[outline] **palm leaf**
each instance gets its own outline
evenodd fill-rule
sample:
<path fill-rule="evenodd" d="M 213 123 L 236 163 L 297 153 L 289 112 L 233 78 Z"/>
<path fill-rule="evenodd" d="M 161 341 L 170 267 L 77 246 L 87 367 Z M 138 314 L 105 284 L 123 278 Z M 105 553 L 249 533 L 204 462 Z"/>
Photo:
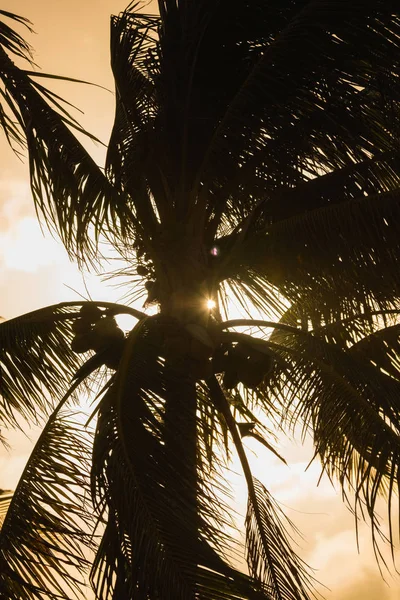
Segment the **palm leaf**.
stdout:
<path fill-rule="evenodd" d="M 135 309 L 114 303 L 100 302 L 67 302 L 50 306 L 0 323 L 0 421 L 5 424 L 18 425 L 17 414 L 27 419 L 37 419 L 39 413 L 53 407 L 53 399 L 66 391 L 69 382 L 82 364 L 82 356 L 75 353 L 70 347 L 74 335 L 73 324 L 80 316 L 80 308 L 86 304 L 95 305 L 106 310 L 110 314 L 129 314 L 138 319 L 145 315 Z"/>
<path fill-rule="evenodd" d="M 9 490 L 0 490 L 0 530 L 6 514 L 13 496 L 13 492 Z"/>
<path fill-rule="evenodd" d="M 157 324 L 147 320 L 134 329 L 123 358 L 117 381 L 104 398 L 100 412 L 94 447 L 93 478 L 93 493 L 101 515 L 107 507 L 107 527 L 93 567 L 92 580 L 99 598 L 131 596 L 136 593 L 144 598 L 190 598 L 194 587 L 204 599 L 263 598 L 267 596 L 255 582 L 234 570 L 218 553 L 225 550 L 227 536 L 216 528 L 215 521 L 225 522 L 225 518 L 206 482 L 202 478 L 193 490 L 193 478 L 186 455 L 168 441 L 168 414 L 165 407 L 167 392 L 172 380 L 175 389 L 182 383 L 159 357 L 159 334 Z M 177 442 L 180 449 L 191 443 L 185 437 L 185 429 L 175 423 L 182 435 Z M 184 404 L 180 403 L 179 419 L 191 421 Z M 193 534 L 193 518 L 195 514 L 198 539 Z"/>
<path fill-rule="evenodd" d="M 207 382 L 212 397 L 216 405 L 224 416 L 239 457 L 248 488 L 248 510 L 246 520 L 246 540 L 247 556 L 250 572 L 255 579 L 267 585 L 272 597 L 277 599 L 306 600 L 310 597 L 310 589 L 313 581 L 306 569 L 306 565 L 291 549 L 288 537 L 287 526 L 293 527 L 264 486 L 253 478 L 241 440 L 241 436 L 231 413 L 229 404 L 216 378 L 212 377 Z"/>
<path fill-rule="evenodd" d="M 17 414 L 36 420 L 38 411 L 44 411 L 53 404 L 51 398 L 65 391 L 69 380 L 81 362 L 81 358 L 71 350 L 70 346 L 73 335 L 71 324 L 79 315 L 79 304 L 67 303 L 47 307 L 0 323 L 0 394 L 0 422 L 17 425 Z"/>
<path fill-rule="evenodd" d="M 64 598 L 68 600 L 71 593 L 86 596 L 82 576 L 88 564 L 88 551 L 94 544 L 90 531 L 93 518 L 88 502 L 88 481 L 90 453 L 90 433 L 83 430 L 75 415 L 64 407 L 69 393 L 61 401 L 49 419 L 33 450 L 9 505 L 0 534 L 0 589 L 3 597 L 27 599 Z"/>
<path fill-rule="evenodd" d="M 2 20 L 0 23 L 0 46 L 15 56 L 31 62 L 32 50 L 28 43 L 21 36 Z M 3 130 L 10 145 L 16 152 L 18 147 L 23 148 L 24 144 L 24 138 L 19 126 L 19 119 L 14 120 L 7 112 L 0 102 L 0 122 Z M 22 17 L 6 11 L 0 11 L 0 15 L 16 22 L 25 25 L 31 31 L 28 20 Z M 10 99 L 6 92 L 0 89 L 0 94 L 5 101 L 6 105 L 10 105 Z"/>
<path fill-rule="evenodd" d="M 250 234 L 247 240 L 234 246 L 221 268 L 221 279 L 226 277 L 234 282 L 241 281 L 248 286 L 258 276 L 267 287 L 270 281 L 290 301 L 302 305 L 302 311 L 312 317 L 324 312 L 348 316 L 368 310 L 396 308 L 399 293 L 398 262 L 399 249 L 398 244 L 399 235 L 398 226 L 399 191 L 395 190 L 378 196 L 372 196 L 314 210 L 291 219 L 278 222 L 262 233 Z"/>
<path fill-rule="evenodd" d="M 249 67 L 246 79 L 231 100 L 209 146 L 204 165 L 208 174 L 216 172 L 215 165 L 224 172 L 249 162 L 265 191 L 278 185 L 291 187 L 303 179 L 300 171 L 328 171 L 370 156 L 392 139 L 385 125 L 390 122 L 396 125 L 392 100 L 398 100 L 398 87 L 394 76 L 398 46 L 398 20 L 395 2 L 356 2 L 349 5 L 333 1 L 316 3 L 302 2 L 286 2 L 276 8 L 269 4 L 255 3 L 259 25 L 252 22 L 250 34 L 263 23 L 262 17 L 273 15 L 271 21 L 274 31 L 260 38 L 261 51 L 258 60 Z M 245 3 L 238 3 L 236 18 L 245 12 Z M 372 121 L 375 127 L 367 127 Z"/>
<path fill-rule="evenodd" d="M 398 405 L 399 381 L 391 377 L 375 365 L 366 360 L 356 344 L 348 350 L 332 343 L 326 343 L 314 334 L 288 327 L 279 334 L 279 343 L 250 338 L 242 334 L 229 333 L 230 339 L 246 341 L 259 348 L 265 347 L 275 353 L 275 372 L 271 378 L 264 382 L 264 388 L 257 394 L 267 413 L 277 410 L 283 420 L 294 427 L 301 420 L 304 430 L 312 432 L 316 451 L 328 475 L 339 479 L 346 497 L 349 490 L 354 497 L 356 510 L 364 514 L 364 506 L 372 524 L 375 550 L 379 555 L 378 544 L 379 524 L 375 515 L 377 498 L 382 495 L 387 500 L 389 530 L 392 538 L 392 502 L 398 492 L 398 472 L 400 461 L 400 414 Z M 379 331 L 378 339 L 384 335 Z"/>
<path fill-rule="evenodd" d="M 393 378 L 399 380 L 400 378 L 400 365 L 399 361 L 400 353 L 400 325 L 396 324 L 381 330 L 374 332 L 360 340 L 352 346 L 351 352 L 361 359 L 373 365 L 378 369 L 388 374 Z"/>
<path fill-rule="evenodd" d="M 105 223 L 116 234 L 115 224 L 122 215 L 126 216 L 124 203 L 95 162 L 70 130 L 71 127 L 95 140 L 95 138 L 82 129 L 59 101 L 59 97 L 35 81 L 36 73 L 16 67 L 6 51 L 29 59 L 29 45 L 16 33 L 2 23 L 0 31 L 0 76 L 4 86 L 1 95 L 5 105 L 0 107 L 0 121 L 10 143 L 28 144 L 31 186 L 36 206 L 48 225 L 56 228 L 71 257 L 77 256 L 86 262 L 96 258 L 97 232 L 94 240 L 89 231 L 94 224 L 94 231 L 98 232 Z M 4 12 L 2 14 L 20 22 L 26 21 Z"/>
<path fill-rule="evenodd" d="M 305 566 L 292 549 L 288 529 L 297 531 L 293 524 L 286 516 L 266 488 L 258 481 L 254 479 L 254 489 L 260 515 L 260 519 L 257 519 L 255 505 L 249 500 L 246 520 L 247 558 L 252 572 L 255 577 L 266 581 L 275 592 L 274 597 L 280 600 L 298 599 L 309 598 L 303 583 L 301 574 Z"/>
<path fill-rule="evenodd" d="M 150 166 L 152 162 L 151 154 L 154 150 L 153 128 L 157 106 L 153 78 L 149 68 L 149 62 L 156 46 L 156 35 L 159 18 L 142 15 L 134 16 L 131 9 L 124 12 L 118 17 L 113 17 L 111 23 L 111 48 L 112 66 L 116 88 L 116 115 L 107 154 L 107 170 L 118 189 L 129 195 L 135 217 L 147 232 L 154 231 L 157 223 L 150 196 L 149 179 L 155 180 L 158 176 Z M 154 197 L 158 207 L 161 200 L 158 194 Z"/>
<path fill-rule="evenodd" d="M 1 46 L 14 55 L 30 62 L 31 62 L 32 49 L 28 43 L 24 40 L 22 36 L 15 31 L 2 20 L 0 23 L 0 42 Z M 0 15 L 7 18 L 16 23 L 24 25 L 32 34 L 34 32 L 30 27 L 31 24 L 29 20 L 23 17 L 7 11 L 0 10 Z"/>
<path fill-rule="evenodd" d="M 300 213 L 322 207 L 358 198 L 362 195 L 368 196 L 393 190 L 399 188 L 399 155 L 396 146 L 391 151 L 373 152 L 374 156 L 347 163 L 323 174 L 317 171 L 292 188 L 282 187 L 271 193 L 268 202 L 268 217 L 274 221 L 288 218 Z M 391 145 L 391 139 L 387 138 L 386 144 Z M 394 139 L 392 144 L 398 144 Z"/>

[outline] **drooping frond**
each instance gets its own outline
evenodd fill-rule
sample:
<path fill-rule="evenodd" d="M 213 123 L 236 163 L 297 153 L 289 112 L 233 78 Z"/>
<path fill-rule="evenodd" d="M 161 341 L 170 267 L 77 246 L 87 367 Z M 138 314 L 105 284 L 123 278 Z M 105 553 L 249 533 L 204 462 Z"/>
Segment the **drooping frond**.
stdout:
<path fill-rule="evenodd" d="M 377 331 L 363 338 L 354 344 L 351 348 L 351 353 L 360 359 L 365 361 L 381 371 L 386 373 L 397 380 L 400 380 L 400 326 L 398 323 L 382 330 Z"/>
<path fill-rule="evenodd" d="M 400 414 L 398 400 L 400 389 L 399 377 L 392 376 L 398 359 L 393 360 L 393 352 L 397 343 L 397 328 L 386 328 L 365 337 L 348 348 L 343 343 L 325 342 L 323 326 L 312 333 L 288 327 L 267 340 L 253 339 L 243 334 L 231 333 L 227 334 L 230 339 L 260 347 L 264 346 L 275 355 L 274 370 L 260 387 L 257 394 L 260 405 L 264 404 L 267 414 L 276 410 L 283 421 L 292 426 L 301 421 L 305 430 L 313 435 L 316 452 L 329 476 L 338 478 L 343 488 L 345 496 L 349 493 L 355 498 L 355 508 L 371 518 L 374 534 L 374 543 L 377 550 L 379 524 L 375 516 L 376 501 L 379 496 L 386 498 L 388 509 L 388 520 L 390 532 L 393 526 L 391 508 L 398 491 L 398 479 L 400 460 Z M 368 345 L 381 344 L 385 341 L 386 351 L 380 353 L 381 365 L 368 356 Z M 390 374 L 381 368 L 388 362 L 391 368 Z"/>
<path fill-rule="evenodd" d="M 19 33 L 15 31 L 5 22 L 1 20 L 0 25 L 0 43 L 5 49 L 13 54 L 13 55 L 28 61 L 29 63 L 31 60 L 32 50 L 30 46 Z M 16 23 L 24 25 L 32 33 L 31 24 L 29 20 L 23 17 L 0 9 L 0 15 Z"/>
<path fill-rule="evenodd" d="M 0 533 L 0 595 L 5 598 L 18 598 L 22 600 L 69 599 L 73 596 L 86 597 L 83 574 L 88 567 L 91 549 L 95 546 L 91 533 L 93 518 L 88 492 L 91 436 L 88 430 L 84 432 L 78 416 L 64 407 L 66 398 L 64 397 L 48 421 L 33 450 L 9 505 Z"/>
<path fill-rule="evenodd" d="M 100 314 L 129 314 L 136 318 L 141 318 L 145 314 L 133 308 L 117 304 L 104 302 L 66 302 L 44 308 L 0 323 L 0 423 L 17 425 L 17 415 L 37 421 L 38 414 L 53 406 L 53 399 L 67 390 L 70 381 L 82 363 L 82 354 L 77 354 L 70 346 L 75 335 L 74 324 L 80 318 L 82 306 L 96 306 Z"/>
<path fill-rule="evenodd" d="M 246 521 L 247 557 L 251 571 L 256 578 L 266 581 L 275 592 L 274 597 L 278 600 L 298 600 L 309 597 L 301 577 L 304 565 L 292 549 L 293 539 L 293 532 L 297 532 L 293 524 L 286 516 L 266 488 L 258 481 L 254 479 L 255 501 L 249 499 Z"/>
<path fill-rule="evenodd" d="M 66 108 L 66 104 L 55 94 L 36 81 L 38 77 L 62 79 L 56 76 L 50 76 L 19 68 L 11 59 L 8 52 L 23 58 L 29 58 L 29 46 L 21 37 L 2 22 L 0 26 L 0 76 L 3 86 L 1 90 L 0 123 L 11 145 L 28 146 L 31 186 L 36 207 L 51 229 L 56 229 L 70 255 L 87 263 L 97 258 L 96 253 L 98 237 L 107 230 L 119 237 L 118 227 L 129 222 L 127 210 L 122 196 L 117 193 L 104 174 L 71 131 L 75 130 L 97 140 L 82 129 Z M 20 18 L 3 12 L 1 15 L 25 22 Z"/>
<path fill-rule="evenodd" d="M 226 550 L 227 535 L 214 523 L 223 524 L 225 517 L 200 471 L 191 469 L 191 460 L 198 461 L 193 427 L 196 423 L 196 416 L 191 409 L 193 385 L 187 382 L 184 375 L 176 373 L 160 356 L 160 333 L 155 321 L 138 324 L 131 334 L 115 384 L 102 401 L 94 447 L 93 478 L 93 492 L 99 511 L 107 516 L 107 527 L 94 564 L 92 580 L 99 599 L 128 597 L 186 599 L 191 598 L 195 590 L 205 599 L 267 598 L 261 587 L 244 575 L 236 571 L 221 556 Z"/>
<path fill-rule="evenodd" d="M 81 362 L 81 358 L 71 350 L 71 341 L 73 337 L 72 323 L 79 315 L 79 306 L 71 303 L 50 306 L 0 323 L 0 421 L 5 424 L 15 425 L 17 414 L 36 420 L 38 411 L 44 411 L 51 406 L 53 396 L 60 396 L 67 388 L 69 381 Z"/>
<path fill-rule="evenodd" d="M 212 398 L 224 417 L 228 427 L 241 463 L 248 490 L 248 510 L 246 520 L 246 540 L 247 558 L 250 572 L 256 580 L 268 586 L 272 598 L 279 600 L 308 600 L 314 593 L 311 589 L 313 582 L 304 563 L 295 553 L 292 549 L 289 540 L 288 527 L 294 529 L 292 525 L 263 485 L 253 478 L 237 425 L 233 418 L 229 404 L 216 378 L 212 377 L 207 382 Z"/>
<path fill-rule="evenodd" d="M 24 38 L 2 20 L 0 22 L 0 46 L 15 56 L 31 62 L 32 50 L 28 43 L 23 39 Z M 0 121 L 1 127 L 10 145 L 16 151 L 18 147 L 22 148 L 24 145 L 24 138 L 19 126 L 18 118 L 15 122 L 0 101 Z M 29 26 L 30 22 L 26 19 L 15 14 L 4 11 L 0 11 L 0 15 L 18 23 L 25 25 L 30 30 Z M 1 89 L 0 95 L 8 106 L 10 101 L 5 92 Z"/>

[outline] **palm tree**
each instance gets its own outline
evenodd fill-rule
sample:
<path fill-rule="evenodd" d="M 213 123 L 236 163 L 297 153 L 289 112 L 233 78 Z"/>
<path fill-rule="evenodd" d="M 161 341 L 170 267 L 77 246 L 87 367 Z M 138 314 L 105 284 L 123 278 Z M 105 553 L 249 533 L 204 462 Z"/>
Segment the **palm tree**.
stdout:
<path fill-rule="evenodd" d="M 0 536 L 0 591 L 7 598 L 66 598 L 83 591 L 80 575 L 91 564 L 91 582 L 99 600 L 310 599 L 312 578 L 288 543 L 287 521 L 264 485 L 252 476 L 242 442 L 243 435 L 252 435 L 269 446 L 267 431 L 257 419 L 259 412 L 292 431 L 299 424 L 313 435 L 315 451 L 326 473 L 339 481 L 356 514 L 370 519 L 377 554 L 380 530 L 375 508 L 379 496 L 387 501 L 390 535 L 400 472 L 399 370 L 400 258 L 400 109 L 400 9 L 394 0 L 235 1 L 159 0 L 159 16 L 142 14 L 135 4 L 111 21 L 111 59 L 116 88 L 116 113 L 104 173 L 73 134 L 74 123 L 61 100 L 37 82 L 37 72 L 16 67 L 11 56 L 29 58 L 29 45 L 4 23 L 0 29 L 1 123 L 12 145 L 27 141 L 34 204 L 46 223 L 58 232 L 71 257 L 91 266 L 98 260 L 100 240 L 106 240 L 125 258 L 135 295 L 147 291 L 146 304 L 159 307 L 153 316 L 124 305 L 76 302 L 49 307 L 0 324 L 2 370 L 0 416 L 5 424 L 36 417 L 41 410 L 50 414 L 8 508 Z M 247 486 L 246 551 L 250 574 L 239 572 L 229 554 L 229 510 L 220 496 L 225 486 L 222 468 L 232 446 L 239 456 Z M 77 417 L 78 387 L 102 381 L 90 422 L 98 419 L 94 432 L 84 428 Z M 125 338 L 113 317 L 125 311 L 138 321 Z M 247 318 L 229 320 L 232 297 Z"/>

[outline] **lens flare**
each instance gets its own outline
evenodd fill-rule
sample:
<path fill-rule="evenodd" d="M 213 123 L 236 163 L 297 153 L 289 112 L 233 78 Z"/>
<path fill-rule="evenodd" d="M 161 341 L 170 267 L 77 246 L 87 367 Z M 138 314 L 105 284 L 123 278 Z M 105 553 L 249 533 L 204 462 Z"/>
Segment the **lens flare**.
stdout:
<path fill-rule="evenodd" d="M 214 300 L 210 299 L 208 300 L 207 301 L 207 307 L 210 311 L 211 310 L 216 307 L 216 302 Z"/>

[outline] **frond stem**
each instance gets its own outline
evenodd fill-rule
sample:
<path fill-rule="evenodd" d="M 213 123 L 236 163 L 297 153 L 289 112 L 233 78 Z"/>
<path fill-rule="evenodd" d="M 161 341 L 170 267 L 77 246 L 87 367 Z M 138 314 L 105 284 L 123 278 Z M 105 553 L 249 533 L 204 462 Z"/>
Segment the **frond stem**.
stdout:
<path fill-rule="evenodd" d="M 24 317 L 33 317 L 45 311 L 61 309 L 71 307 L 80 307 L 89 304 L 99 306 L 113 311 L 113 314 L 128 314 L 139 320 L 141 320 L 149 316 L 149 315 L 131 307 L 112 302 L 96 301 L 69 301 L 49 306 L 44 309 L 39 309 L 17 317 L 16 318 L 20 319 Z M 66 318 L 70 318 L 73 313 L 65 315 Z M 60 314 L 54 316 L 65 317 L 61 314 Z"/>
<path fill-rule="evenodd" d="M 245 326 L 249 326 L 266 327 L 288 331 L 292 333 L 299 334 L 303 334 L 306 332 L 304 330 L 285 324 L 270 321 L 251 319 L 236 319 L 234 320 L 229 320 L 216 325 L 216 328 L 223 330 L 228 329 L 234 327 Z"/>

